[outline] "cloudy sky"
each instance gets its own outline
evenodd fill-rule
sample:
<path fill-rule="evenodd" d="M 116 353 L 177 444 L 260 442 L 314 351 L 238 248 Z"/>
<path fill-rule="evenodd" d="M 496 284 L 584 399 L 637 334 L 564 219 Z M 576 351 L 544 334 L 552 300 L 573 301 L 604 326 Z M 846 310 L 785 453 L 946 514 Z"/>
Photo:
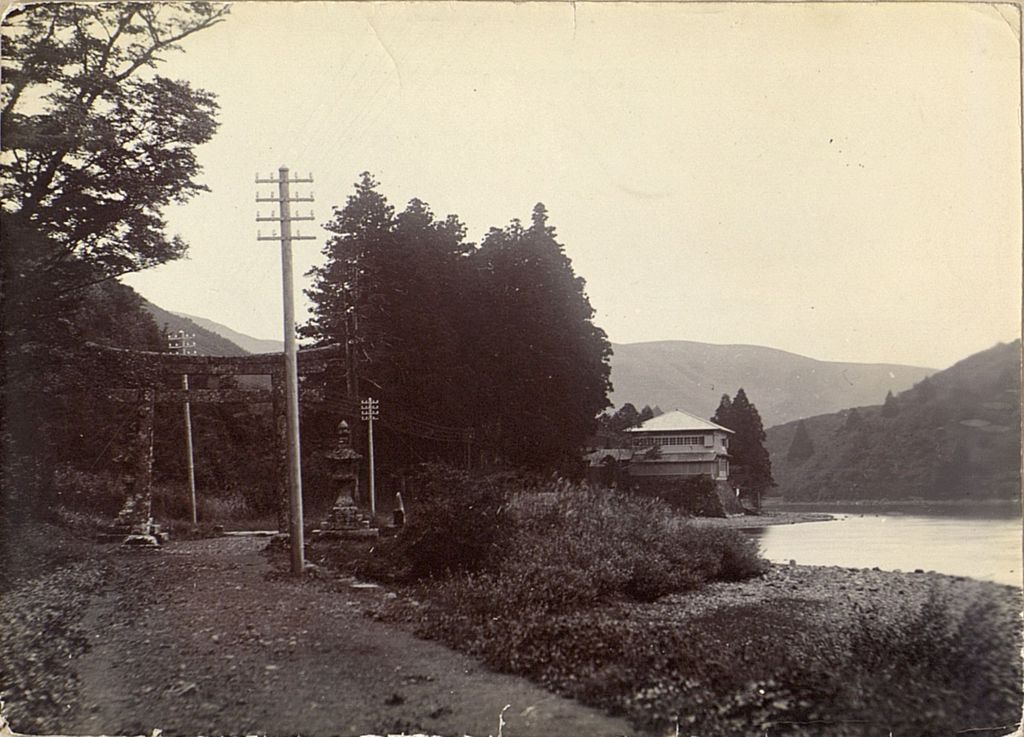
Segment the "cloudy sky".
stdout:
<path fill-rule="evenodd" d="M 904 363 L 943 368 L 966 355 L 1021 335 L 1021 162 L 1018 12 L 1011 6 L 971 4 L 391 3 L 236 3 L 227 21 L 188 40 L 183 54 L 170 56 L 159 72 L 216 92 L 221 106 L 219 134 L 199 151 L 210 192 L 168 213 L 171 228 L 191 243 L 190 258 L 126 279 L 163 308 L 207 317 L 257 337 L 281 337 L 280 254 L 274 243 L 256 242 L 255 174 L 270 175 L 282 164 L 314 179 L 316 222 L 301 230 L 320 239 L 296 244 L 296 288 L 304 286 L 303 270 L 320 261 L 325 223 L 365 169 L 382 182 L 381 191 L 398 207 L 418 196 L 438 214 L 457 213 L 474 241 L 543 202 L 612 342 L 673 339 L 766 345 L 822 359 Z"/>

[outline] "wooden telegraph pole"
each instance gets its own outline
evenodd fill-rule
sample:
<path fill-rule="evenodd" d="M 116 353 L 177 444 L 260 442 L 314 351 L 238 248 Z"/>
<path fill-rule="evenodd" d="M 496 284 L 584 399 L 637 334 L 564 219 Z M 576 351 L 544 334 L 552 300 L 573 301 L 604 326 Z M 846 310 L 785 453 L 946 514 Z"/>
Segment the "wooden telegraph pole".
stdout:
<path fill-rule="evenodd" d="M 292 202 L 312 202 L 314 197 L 292 197 L 288 186 L 293 183 L 312 183 L 312 174 L 307 178 L 289 178 L 289 168 L 281 166 L 277 178 L 261 179 L 256 177 L 256 184 L 278 184 L 278 195 L 263 198 L 257 194 L 256 201 L 277 203 L 278 213 L 264 218 L 257 213 L 257 222 L 278 222 L 281 233 L 268 236 L 257 235 L 257 240 L 280 241 L 281 246 L 285 357 L 287 445 L 291 561 L 293 574 L 302 574 L 305 567 L 301 475 L 297 363 L 293 292 L 292 240 L 315 240 L 315 236 L 292 235 L 291 222 L 315 220 L 312 212 L 307 216 L 293 216 L 289 209 Z"/>
<path fill-rule="evenodd" d="M 197 503 L 194 466 L 194 457 L 190 410 L 190 404 L 187 398 L 189 390 L 189 374 L 182 374 L 182 387 L 186 395 L 183 407 L 186 435 L 187 469 L 190 498 L 191 521 L 193 529 L 197 527 Z M 167 335 L 169 351 L 182 355 L 196 355 L 194 334 L 188 334 L 183 330 Z"/>
<path fill-rule="evenodd" d="M 379 401 L 372 398 L 367 398 L 361 402 L 361 418 L 368 423 L 368 457 L 369 463 L 368 474 L 371 517 L 375 518 L 376 514 L 375 471 L 374 440 L 373 426 L 375 420 L 379 419 Z"/>

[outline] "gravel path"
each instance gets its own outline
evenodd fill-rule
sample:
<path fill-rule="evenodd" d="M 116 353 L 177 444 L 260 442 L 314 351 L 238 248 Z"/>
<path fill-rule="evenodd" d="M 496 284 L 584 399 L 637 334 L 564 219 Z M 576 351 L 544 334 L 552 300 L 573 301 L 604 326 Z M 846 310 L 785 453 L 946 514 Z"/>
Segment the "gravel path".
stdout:
<path fill-rule="evenodd" d="M 500 718 L 504 718 L 503 736 L 616 735 L 632 732 L 626 723 L 540 689 L 519 678 L 492 673 L 469 658 L 360 614 L 386 594 L 318 580 L 299 581 L 273 573 L 262 550 L 267 540 L 237 537 L 174 543 L 159 551 L 123 551 L 106 559 L 106 579 L 81 611 L 79 632 L 85 632 L 89 644 L 74 662 L 75 707 L 47 724 L 51 731 L 67 734 L 147 734 L 157 727 L 167 735 L 256 734 L 349 735 L 403 733 L 498 735 Z M 15 731 L 29 731 L 16 718 L 25 711 L 11 708 L 8 715 Z"/>

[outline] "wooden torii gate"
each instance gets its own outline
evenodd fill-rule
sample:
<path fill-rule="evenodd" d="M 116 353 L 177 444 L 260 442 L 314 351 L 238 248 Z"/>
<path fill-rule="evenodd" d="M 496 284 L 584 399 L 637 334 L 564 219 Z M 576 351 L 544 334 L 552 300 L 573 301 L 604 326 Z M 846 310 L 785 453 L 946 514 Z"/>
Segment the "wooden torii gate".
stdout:
<path fill-rule="evenodd" d="M 151 516 L 154 415 L 155 403 L 272 403 L 275 421 L 277 482 L 276 495 L 279 501 L 279 530 L 288 530 L 287 441 L 284 355 L 280 353 L 250 355 L 239 357 L 184 355 L 131 350 L 92 345 L 93 349 L 101 351 L 145 376 L 165 377 L 187 375 L 229 376 L 268 375 L 272 378 L 270 390 L 257 388 L 195 389 L 146 387 L 108 390 L 107 395 L 112 400 L 136 405 L 130 428 L 129 471 L 125 480 L 127 488 L 123 505 L 115 521 L 112 534 L 122 537 L 126 544 L 157 545 Z M 303 375 L 323 373 L 332 363 L 342 358 L 341 346 L 332 345 L 298 351 L 298 374 Z M 303 390 L 303 400 L 323 401 L 316 392 Z"/>

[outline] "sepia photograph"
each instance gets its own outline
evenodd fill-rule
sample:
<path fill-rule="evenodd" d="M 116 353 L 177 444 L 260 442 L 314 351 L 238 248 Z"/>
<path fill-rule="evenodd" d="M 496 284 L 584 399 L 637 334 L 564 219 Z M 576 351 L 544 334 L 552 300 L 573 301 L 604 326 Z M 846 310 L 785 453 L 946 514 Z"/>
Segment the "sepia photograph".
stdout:
<path fill-rule="evenodd" d="M 5 2 L 0 27 L 0 737 L 354 737 L 360 735 L 480 737 L 994 737 L 1020 733 L 1024 711 L 1021 443 L 1022 307 L 1022 42 L 1019 4 L 968 2 L 515 2 L 508 0 Z"/>

